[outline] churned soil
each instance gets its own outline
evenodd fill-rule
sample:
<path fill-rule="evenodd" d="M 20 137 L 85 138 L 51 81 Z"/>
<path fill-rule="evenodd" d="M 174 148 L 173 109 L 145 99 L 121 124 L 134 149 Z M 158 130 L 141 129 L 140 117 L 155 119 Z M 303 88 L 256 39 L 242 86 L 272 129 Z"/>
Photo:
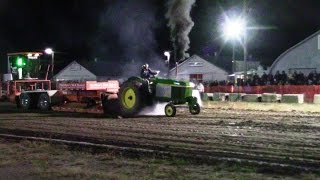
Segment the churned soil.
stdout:
<path fill-rule="evenodd" d="M 234 163 L 251 167 L 259 168 L 261 172 L 295 173 L 300 172 L 317 172 L 320 168 L 320 113 L 301 112 L 297 111 L 287 112 L 267 111 L 214 108 L 203 108 L 199 115 L 192 115 L 185 109 L 180 109 L 175 117 L 155 116 L 141 116 L 133 118 L 113 119 L 97 114 L 86 114 L 51 112 L 42 113 L 34 112 L 26 113 L 15 111 L 0 110 L 0 133 L 51 138 L 94 143 L 100 145 L 112 145 L 113 151 L 118 147 L 120 151 L 129 152 L 135 156 L 142 156 L 149 154 L 186 159 L 197 163 L 214 164 L 223 162 Z"/>

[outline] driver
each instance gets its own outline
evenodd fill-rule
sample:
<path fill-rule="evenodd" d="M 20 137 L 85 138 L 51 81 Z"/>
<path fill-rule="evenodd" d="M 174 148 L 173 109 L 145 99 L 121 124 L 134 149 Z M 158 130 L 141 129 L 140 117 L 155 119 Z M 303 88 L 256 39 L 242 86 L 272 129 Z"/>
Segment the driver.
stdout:
<path fill-rule="evenodd" d="M 140 74 L 141 77 L 145 79 L 149 79 L 154 76 L 158 74 L 158 72 L 156 71 L 154 71 L 150 69 L 148 64 L 144 64 L 142 67 Z"/>
<path fill-rule="evenodd" d="M 143 77 L 144 81 L 144 82 L 147 87 L 147 92 L 151 94 L 152 94 L 152 87 L 150 85 L 150 81 L 149 83 L 150 78 L 151 78 L 158 74 L 158 72 L 156 71 L 154 71 L 150 69 L 148 64 L 144 64 L 142 67 L 140 75 L 142 79 Z"/>

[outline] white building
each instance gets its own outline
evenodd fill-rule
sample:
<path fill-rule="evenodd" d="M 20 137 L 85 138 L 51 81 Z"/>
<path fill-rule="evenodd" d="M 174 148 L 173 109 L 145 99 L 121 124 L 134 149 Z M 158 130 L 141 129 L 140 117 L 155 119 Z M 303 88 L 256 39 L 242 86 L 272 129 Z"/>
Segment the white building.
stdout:
<path fill-rule="evenodd" d="M 243 60 L 241 61 L 233 61 L 233 71 L 236 72 L 248 70 L 253 70 L 251 69 L 257 70 L 259 66 L 261 66 L 259 61 L 247 61 L 246 64 Z"/>
<path fill-rule="evenodd" d="M 228 74 L 226 71 L 207 61 L 196 55 L 194 55 L 189 58 L 177 66 L 177 71 L 174 67 L 170 72 L 170 76 L 171 78 L 175 78 L 179 80 L 196 80 L 202 82 L 206 82 L 218 80 L 217 81 L 227 80 Z M 177 73 L 177 78 L 176 76 Z"/>
<path fill-rule="evenodd" d="M 77 82 L 86 81 L 95 81 L 97 80 L 97 76 L 78 63 L 75 61 L 73 61 L 52 78 L 56 81 L 79 81 Z"/>
<path fill-rule="evenodd" d="M 312 71 L 317 70 L 318 73 L 320 70 L 320 30 L 309 37 L 292 47 L 283 53 L 275 60 L 270 69 L 270 73 L 274 74 L 278 71 L 284 71 L 289 74 L 295 71 L 299 72 L 300 71 L 304 73 L 305 75 Z"/>

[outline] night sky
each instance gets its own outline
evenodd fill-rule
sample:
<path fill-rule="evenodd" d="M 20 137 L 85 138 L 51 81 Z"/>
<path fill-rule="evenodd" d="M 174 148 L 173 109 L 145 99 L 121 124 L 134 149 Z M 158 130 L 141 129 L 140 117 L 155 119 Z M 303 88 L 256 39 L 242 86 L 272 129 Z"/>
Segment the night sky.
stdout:
<path fill-rule="evenodd" d="M 7 52 L 12 52 L 34 50 L 41 50 L 49 46 L 62 53 L 57 53 L 57 62 L 61 67 L 72 60 L 91 61 L 96 58 L 103 61 L 124 62 L 135 59 L 152 63 L 153 57 L 157 56 L 162 57 L 163 51 L 172 49 L 169 36 L 170 32 L 164 15 L 166 11 L 166 1 L 156 0 L 99 0 L 68 0 L 64 1 L 52 0 L 0 0 L 0 21 L 1 25 L 0 32 L 1 72 L 4 73 Z M 250 56 L 261 61 L 266 65 L 271 65 L 272 61 L 284 51 L 320 29 L 320 14 L 320 1 L 310 0 L 249 0 L 245 3 L 248 10 L 249 25 L 271 27 L 271 29 L 257 30 L 248 33 L 250 37 L 248 45 Z M 221 24 L 223 10 L 229 14 L 241 14 L 244 2 L 237 0 L 216 1 L 212 0 L 198 0 L 192 10 L 191 15 L 195 24 L 190 35 L 190 54 L 198 54 L 209 59 L 215 55 L 219 57 L 226 57 L 231 56 L 230 49 L 231 43 L 224 44 L 220 36 L 219 24 Z M 237 59 L 241 57 L 241 47 L 236 47 Z"/>

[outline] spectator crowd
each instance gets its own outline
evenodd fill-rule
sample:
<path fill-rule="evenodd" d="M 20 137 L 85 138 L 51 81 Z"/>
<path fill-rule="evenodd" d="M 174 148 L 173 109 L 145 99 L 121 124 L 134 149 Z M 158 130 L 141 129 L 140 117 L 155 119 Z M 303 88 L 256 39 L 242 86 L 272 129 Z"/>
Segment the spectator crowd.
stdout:
<path fill-rule="evenodd" d="M 320 85 L 320 74 L 315 71 L 310 72 L 308 75 L 304 75 L 300 70 L 300 72 L 294 71 L 293 73 L 289 74 L 288 74 L 284 71 L 281 72 L 281 74 L 278 70 L 274 75 L 264 73 L 260 76 L 256 73 L 252 76 L 248 76 L 246 82 L 242 79 L 241 78 L 239 82 L 238 80 L 238 85 L 244 86 L 245 85 L 254 86 L 275 85 Z M 235 85 L 235 83 L 231 81 L 212 81 L 214 82 L 207 83 L 205 84 L 210 86 L 227 85 Z"/>

